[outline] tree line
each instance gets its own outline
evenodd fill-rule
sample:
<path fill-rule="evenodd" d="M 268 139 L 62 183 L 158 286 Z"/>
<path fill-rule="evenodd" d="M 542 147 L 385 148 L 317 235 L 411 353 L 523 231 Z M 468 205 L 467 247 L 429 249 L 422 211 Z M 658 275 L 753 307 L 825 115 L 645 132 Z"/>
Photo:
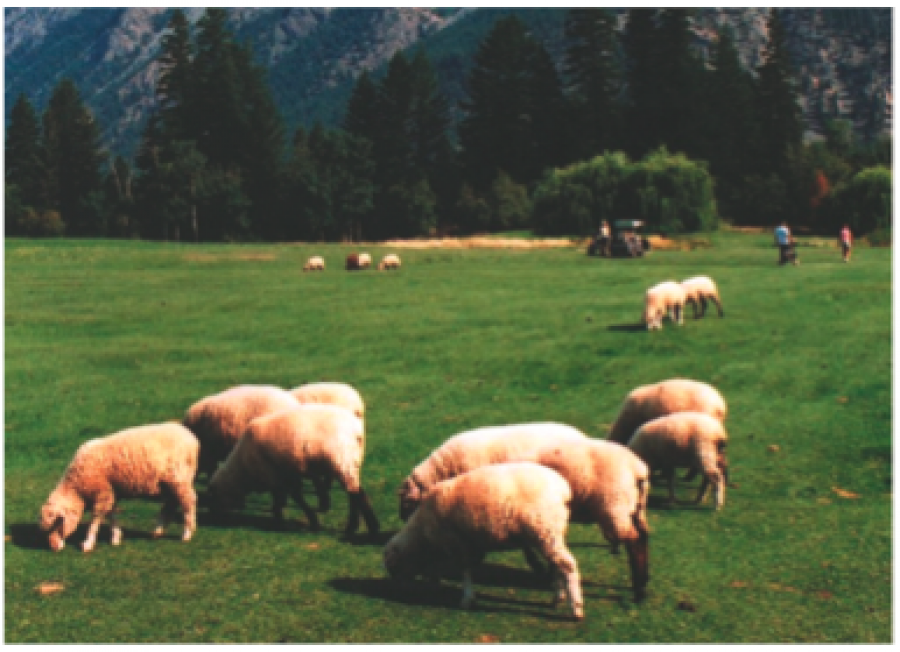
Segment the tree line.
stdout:
<path fill-rule="evenodd" d="M 571 9 L 565 16 L 565 48 L 559 64 L 514 14 L 499 19 L 477 49 L 466 80 L 466 98 L 455 108 L 443 97 L 435 71 L 423 49 L 394 54 L 382 74 L 363 73 L 356 82 L 340 128 L 327 130 L 319 124 L 287 134 L 261 66 L 227 28 L 225 10 L 210 8 L 192 29 L 183 12 L 173 9 L 161 47 L 155 105 L 133 162 L 108 155 L 99 143 L 99 129 L 71 79 L 58 83 L 41 117 L 23 94 L 13 106 L 6 138 L 6 235 L 61 235 L 198 241 L 297 240 L 340 241 L 531 228 L 542 233 L 586 234 L 601 221 L 625 213 L 670 231 L 715 228 L 719 215 L 742 224 L 773 224 L 781 220 L 822 230 L 852 218 L 857 232 L 890 228 L 890 139 L 855 139 L 849 122 L 830 122 L 824 141 L 804 145 L 803 124 L 785 34 L 776 8 L 768 16 L 769 40 L 757 70 L 744 70 L 732 34 L 724 29 L 708 61 L 693 50 L 689 9 L 630 9 L 620 30 L 615 14 L 601 9 Z"/>

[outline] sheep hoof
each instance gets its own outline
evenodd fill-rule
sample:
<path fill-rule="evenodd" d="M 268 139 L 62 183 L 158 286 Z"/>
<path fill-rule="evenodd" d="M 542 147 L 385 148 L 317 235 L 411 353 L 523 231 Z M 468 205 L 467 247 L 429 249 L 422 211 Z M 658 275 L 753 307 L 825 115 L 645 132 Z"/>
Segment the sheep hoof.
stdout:
<path fill-rule="evenodd" d="M 155 539 L 160 538 L 164 533 L 164 528 L 161 526 L 159 526 L 154 529 L 152 533 L 152 537 Z"/>
<path fill-rule="evenodd" d="M 91 553 L 94 548 L 94 544 L 86 541 L 84 542 L 83 542 L 81 547 L 83 553 Z M 62 549 L 60 546 L 60 550 Z"/>
<path fill-rule="evenodd" d="M 583 607 L 579 606 L 575 606 L 573 610 L 573 618 L 577 621 L 582 621 L 584 618 L 584 614 Z"/>
<path fill-rule="evenodd" d="M 193 531 L 189 529 L 185 529 L 185 530 L 182 536 L 182 540 L 183 542 L 187 542 L 191 540 L 193 533 Z"/>

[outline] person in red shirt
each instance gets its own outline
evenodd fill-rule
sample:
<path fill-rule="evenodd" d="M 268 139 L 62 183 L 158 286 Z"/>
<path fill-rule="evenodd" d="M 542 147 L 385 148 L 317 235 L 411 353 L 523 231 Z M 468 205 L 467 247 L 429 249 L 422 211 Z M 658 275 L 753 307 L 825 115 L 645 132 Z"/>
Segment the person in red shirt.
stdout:
<path fill-rule="evenodd" d="M 843 259 L 845 263 L 850 261 L 852 242 L 852 234 L 849 226 L 845 223 L 840 233 L 840 242 L 842 251 Z"/>

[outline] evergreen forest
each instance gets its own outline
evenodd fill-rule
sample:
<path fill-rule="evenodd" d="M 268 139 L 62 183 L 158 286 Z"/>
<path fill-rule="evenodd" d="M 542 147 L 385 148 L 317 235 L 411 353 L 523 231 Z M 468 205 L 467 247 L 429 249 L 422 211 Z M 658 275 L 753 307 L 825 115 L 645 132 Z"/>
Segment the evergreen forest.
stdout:
<path fill-rule="evenodd" d="M 522 230 L 549 235 L 588 236 L 604 218 L 640 217 L 657 233 L 712 231 L 722 220 L 741 225 L 768 226 L 784 221 L 815 233 L 835 234 L 842 223 L 878 242 L 891 240 L 891 141 L 882 135 L 858 135 L 847 120 L 829 122 L 824 139 L 805 143 L 794 72 L 777 8 L 768 14 L 768 44 L 758 68 L 747 72 L 727 31 L 720 36 L 708 62 L 691 49 L 689 9 L 630 9 L 622 31 L 607 10 L 578 8 L 566 11 L 561 66 L 540 37 L 514 14 L 498 16 L 465 72 L 459 102 L 442 95 L 437 71 L 422 48 L 396 52 L 385 69 L 357 77 L 337 127 L 315 125 L 288 133 L 263 67 L 255 61 L 252 48 L 227 28 L 225 10 L 209 8 L 193 29 L 181 10 L 172 11 L 158 60 L 155 106 L 133 160 L 111 155 L 101 145 L 98 125 L 72 79 L 60 80 L 45 107 L 35 107 L 24 93 L 14 103 L 7 126 L 5 176 L 6 236 L 137 238 L 185 242 L 317 241 L 341 242 Z"/>

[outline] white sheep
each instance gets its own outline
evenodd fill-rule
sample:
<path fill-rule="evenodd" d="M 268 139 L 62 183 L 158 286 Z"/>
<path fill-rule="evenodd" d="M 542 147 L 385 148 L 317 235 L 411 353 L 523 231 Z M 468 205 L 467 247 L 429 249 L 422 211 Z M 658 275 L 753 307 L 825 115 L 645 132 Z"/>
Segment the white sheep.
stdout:
<path fill-rule="evenodd" d="M 303 267 L 303 271 L 325 271 L 325 263 L 323 258 L 319 256 L 313 256 L 308 259 L 306 263 Z"/>
<path fill-rule="evenodd" d="M 438 482 L 486 465 L 509 461 L 535 461 L 542 451 L 549 446 L 555 446 L 574 440 L 586 439 L 586 435 L 574 427 L 557 423 L 528 423 L 509 425 L 484 427 L 460 433 L 448 439 L 415 468 L 403 482 L 399 491 L 400 507 L 400 518 L 405 521 L 416 508 L 426 492 Z"/>
<path fill-rule="evenodd" d="M 349 411 L 333 406 L 299 405 L 295 408 L 253 419 L 225 462 L 212 477 L 209 486 L 210 501 L 217 508 L 227 510 L 239 503 L 248 493 L 260 491 L 270 492 L 273 497 L 273 514 L 277 522 L 283 522 L 283 510 L 290 495 L 305 514 L 312 529 L 319 529 L 318 519 L 303 497 L 302 486 L 304 477 L 311 479 L 319 492 L 321 488 L 316 479 L 322 476 L 336 477 L 349 496 L 349 517 L 345 532 L 348 537 L 358 530 L 361 512 L 371 537 L 378 533 L 379 523 L 360 482 L 362 459 L 361 437 L 362 421 Z M 325 498 L 319 493 L 320 506 Z"/>
<path fill-rule="evenodd" d="M 369 268 L 372 264 L 372 262 L 370 254 L 362 251 L 359 255 L 358 260 L 359 269 L 365 269 Z"/>
<path fill-rule="evenodd" d="M 671 320 L 679 325 L 683 323 L 683 312 L 685 300 L 685 294 L 680 284 L 673 281 L 666 281 L 647 290 L 645 297 L 645 305 L 643 320 L 648 330 L 661 329 L 663 319 L 667 314 Z"/>
<path fill-rule="evenodd" d="M 414 512 L 428 490 L 439 482 L 488 465 L 517 461 L 531 461 L 553 469 L 565 478 L 573 490 L 573 521 L 597 524 L 616 553 L 619 543 L 625 543 L 628 550 L 636 601 L 643 599 L 648 579 L 648 544 L 649 528 L 646 521 L 646 502 L 649 491 L 649 472 L 646 465 L 626 447 L 604 441 L 592 440 L 570 426 L 552 424 L 527 424 L 486 428 L 470 431 L 451 438 L 414 469 L 400 487 L 400 517 L 405 520 Z M 531 567 L 538 571 L 539 563 L 525 546 L 526 558 Z"/>
<path fill-rule="evenodd" d="M 164 501 L 153 536 L 160 536 L 176 510 L 180 508 L 183 513 L 183 541 L 189 541 L 196 529 L 196 495 L 192 486 L 198 463 L 199 443 L 192 433 L 179 424 L 170 422 L 132 428 L 101 438 L 90 440 L 80 446 L 60 481 L 41 509 L 40 529 L 49 533 L 49 544 L 54 551 L 63 550 L 66 538 L 75 531 L 86 508 L 92 510 L 93 516 L 82 550 L 89 553 L 94 548 L 98 530 L 107 515 L 111 515 L 112 545 L 119 545 L 122 540 L 122 530 L 118 522 L 115 509 L 120 498 L 142 496 L 162 496 Z"/>
<path fill-rule="evenodd" d="M 640 427 L 627 445 L 654 471 L 661 470 L 669 485 L 669 503 L 675 503 L 675 468 L 687 468 L 705 475 L 694 503 L 699 503 L 706 495 L 710 483 L 715 489 L 716 510 L 721 509 L 724 503 L 728 464 L 725 452 L 728 436 L 721 422 L 717 419 L 706 414 L 695 412 L 680 412 L 651 420 Z"/>
<path fill-rule="evenodd" d="M 329 404 L 344 408 L 350 411 L 360 418 L 364 418 L 365 405 L 361 396 L 357 390 L 348 384 L 335 382 L 316 382 L 302 385 L 289 390 L 296 400 L 302 404 Z"/>
<path fill-rule="evenodd" d="M 539 550 L 552 569 L 560 595 L 565 595 L 574 618 L 583 619 L 583 606 L 577 562 L 566 546 L 565 540 L 573 491 L 557 472 L 530 462 L 515 462 L 482 467 L 437 484 L 428 492 L 414 516 L 386 545 L 383 555 L 385 568 L 394 579 L 413 579 L 416 575 L 432 572 L 437 562 L 446 561 L 463 567 L 463 595 L 461 607 L 467 609 L 474 605 L 475 595 L 471 573 L 487 552 L 522 546 Z"/>
<path fill-rule="evenodd" d="M 193 432 L 199 441 L 201 447 L 198 471 L 211 476 L 221 461 L 225 460 L 252 419 L 281 410 L 297 407 L 299 403 L 290 393 L 281 388 L 269 385 L 240 385 L 202 399 L 189 408 L 183 420 L 183 425 Z"/>
<path fill-rule="evenodd" d="M 608 440 L 626 445 L 639 427 L 652 419 L 674 413 L 690 411 L 706 413 L 724 422 L 727 416 L 727 406 L 723 397 L 716 389 L 705 383 L 687 379 L 675 378 L 636 388 L 629 393 L 622 405 L 618 415 L 609 432 Z"/>
<path fill-rule="evenodd" d="M 706 314 L 707 301 L 712 301 L 716 306 L 720 317 L 724 317 L 724 313 L 716 284 L 712 279 L 706 276 L 699 276 L 682 281 L 681 286 L 685 293 L 685 304 L 691 303 L 693 307 L 693 312 L 694 318 L 702 317 Z"/>
<path fill-rule="evenodd" d="M 377 268 L 379 271 L 395 269 L 399 269 L 401 265 L 400 257 L 395 254 L 386 254 L 382 259 L 379 264 Z"/>

